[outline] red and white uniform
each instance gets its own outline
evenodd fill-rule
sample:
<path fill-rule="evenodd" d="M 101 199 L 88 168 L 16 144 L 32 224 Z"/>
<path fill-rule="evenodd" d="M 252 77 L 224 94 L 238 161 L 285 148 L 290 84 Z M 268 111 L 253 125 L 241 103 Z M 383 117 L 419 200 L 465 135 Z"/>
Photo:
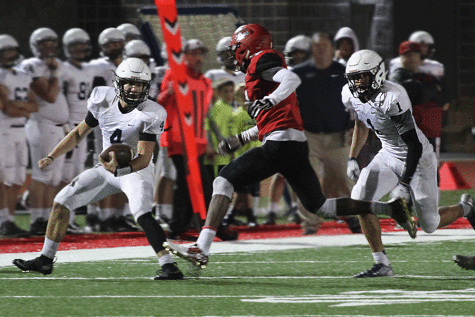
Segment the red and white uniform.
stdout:
<path fill-rule="evenodd" d="M 197 152 L 199 156 L 203 155 L 206 151 L 207 143 L 206 134 L 204 128 L 204 121 L 210 104 L 212 99 L 213 92 L 211 80 L 205 77 L 201 74 L 197 75 L 189 68 L 187 68 L 189 90 L 192 95 L 193 109 L 191 116 L 193 123 L 196 145 L 197 143 Z M 175 94 L 168 94 L 168 88 L 172 80 L 172 72 L 168 70 L 163 80 L 162 85 L 161 92 L 158 98 L 158 103 L 162 105 L 167 110 L 168 116 L 166 127 L 160 141 L 160 145 L 168 147 L 168 155 L 183 155 L 183 149 L 181 132 L 179 128 L 179 119 Z"/>

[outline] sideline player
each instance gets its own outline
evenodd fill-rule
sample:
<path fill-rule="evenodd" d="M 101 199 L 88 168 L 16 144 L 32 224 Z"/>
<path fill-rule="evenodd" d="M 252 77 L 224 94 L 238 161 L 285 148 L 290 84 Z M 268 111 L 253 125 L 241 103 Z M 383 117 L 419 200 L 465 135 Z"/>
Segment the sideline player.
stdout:
<path fill-rule="evenodd" d="M 246 74 L 246 94 L 249 101 L 248 114 L 257 121 L 257 126 L 221 141 L 220 152 L 228 155 L 251 141 L 259 139 L 263 142 L 262 146 L 253 148 L 243 154 L 222 169 L 213 184 L 213 194 L 205 224 L 196 243 L 187 246 L 170 243 L 166 246 L 179 256 L 204 268 L 208 261 L 211 244 L 216 234 L 217 228 L 228 209 L 234 191 L 262 180 L 276 173 L 281 173 L 293 188 L 306 210 L 302 217 L 308 219 L 315 218 L 316 214 L 326 217 L 346 216 L 360 214 L 385 214 L 397 218 L 398 222 L 415 231 L 415 223 L 403 199 L 396 199 L 389 203 L 357 201 L 349 198 L 326 199 L 322 192 L 317 176 L 309 161 L 307 140 L 304 133 L 295 90 L 300 83 L 299 77 L 287 69 L 283 55 L 272 48 L 272 39 L 270 33 L 259 24 L 250 24 L 239 27 L 233 34 L 231 44 L 236 66 Z"/>
<path fill-rule="evenodd" d="M 439 193 L 437 185 L 437 160 L 432 146 L 417 126 L 412 115 L 412 106 L 406 91 L 401 85 L 385 80 L 385 69 L 383 60 L 376 52 L 369 50 L 360 50 L 352 55 L 348 61 L 345 76 L 349 83 L 342 88 L 342 100 L 346 107 L 354 110 L 357 118 L 355 125 L 347 170 L 348 176 L 357 182 L 352 191 L 351 197 L 355 199 L 368 200 L 378 200 L 391 191 L 391 197 L 403 197 L 408 201 L 412 201 L 419 224 L 424 232 L 431 233 L 437 229 L 448 225 L 464 215 L 475 228 L 474 201 L 470 195 L 464 193 L 459 204 L 451 206 L 438 207 Z M 372 268 L 356 275 L 357 278 L 384 276 L 390 276 L 394 273 L 382 243 L 380 223 L 376 215 L 360 215 L 361 226 L 372 251 L 375 264 Z M 382 148 L 366 168 L 360 172 L 356 159 L 367 137 L 369 129 L 374 130 L 382 144 Z M 415 234 L 410 236 L 415 238 Z"/>
<path fill-rule="evenodd" d="M 156 252 L 161 269 L 155 279 L 182 279 L 183 275 L 174 262 L 172 256 L 161 246 L 165 240 L 165 233 L 151 213 L 153 194 L 153 166 L 151 162 L 157 134 L 162 134 L 167 114 L 163 107 L 147 99 L 151 78 L 150 70 L 139 58 L 129 58 L 120 64 L 116 72 L 115 87 L 95 87 L 88 101 L 88 113 L 86 118 L 74 129 L 45 157 L 38 162 L 39 167 L 44 169 L 56 159 L 73 149 L 96 125 L 102 129 L 104 149 L 117 142 L 130 146 L 137 153 L 128 166 L 119 168 L 115 155 L 111 153 L 111 162 L 104 162 L 99 155 L 100 164 L 83 172 L 57 194 L 50 217 L 44 244 L 41 256 L 29 261 L 15 259 L 12 263 L 24 271 L 35 271 L 45 274 L 52 274 L 53 262 L 59 245 L 67 231 L 70 210 L 104 198 L 110 194 L 124 192 L 129 199 L 131 211 L 138 224 L 142 227 L 150 244 Z"/>
<path fill-rule="evenodd" d="M 28 236 L 27 232 L 18 227 L 14 222 L 14 214 L 18 195 L 21 187 L 25 181 L 28 162 L 28 148 L 25 130 L 25 123 L 31 113 L 38 111 L 38 105 L 35 97 L 29 86 L 32 80 L 31 76 L 27 73 L 23 72 L 16 67 L 20 57 L 19 52 L 19 43 L 11 36 L 3 33 L 0 37 L 0 107 L 0 124 L 2 128 L 2 148 L 0 152 L 2 164 L 0 164 L 0 185 L 5 192 L 5 196 L 0 195 L 0 204 L 4 204 L 0 209 L 0 235 L 6 237 L 15 237 Z"/>

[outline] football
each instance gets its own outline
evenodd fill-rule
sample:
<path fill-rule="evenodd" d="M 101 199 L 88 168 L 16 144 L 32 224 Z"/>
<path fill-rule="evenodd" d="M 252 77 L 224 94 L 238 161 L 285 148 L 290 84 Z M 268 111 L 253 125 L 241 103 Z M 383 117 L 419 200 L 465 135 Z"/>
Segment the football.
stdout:
<path fill-rule="evenodd" d="M 103 151 L 100 155 L 103 160 L 107 162 L 109 162 L 110 159 L 109 154 L 113 150 L 115 153 L 119 168 L 126 167 L 133 158 L 134 156 L 134 152 L 132 148 L 127 145 L 123 144 L 113 144 Z"/>

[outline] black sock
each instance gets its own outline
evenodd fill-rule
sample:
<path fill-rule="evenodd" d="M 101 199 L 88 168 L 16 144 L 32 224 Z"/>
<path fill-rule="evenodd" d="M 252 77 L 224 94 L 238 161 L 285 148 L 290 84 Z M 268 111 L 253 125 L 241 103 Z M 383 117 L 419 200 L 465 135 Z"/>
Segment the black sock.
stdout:
<path fill-rule="evenodd" d="M 154 218 L 151 212 L 149 212 L 137 218 L 137 223 L 141 226 L 145 233 L 148 241 L 156 253 L 158 253 L 164 249 L 163 244 L 166 240 L 165 232 L 164 231 L 159 224 Z"/>

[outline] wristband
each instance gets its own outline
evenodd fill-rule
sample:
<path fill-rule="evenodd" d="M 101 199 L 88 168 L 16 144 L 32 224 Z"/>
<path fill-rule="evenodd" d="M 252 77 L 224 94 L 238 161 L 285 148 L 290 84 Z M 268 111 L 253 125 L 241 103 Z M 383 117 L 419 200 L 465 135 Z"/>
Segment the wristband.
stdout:
<path fill-rule="evenodd" d="M 54 158 L 51 156 L 47 156 L 47 158 L 52 159 L 50 160 L 54 161 Z"/>
<path fill-rule="evenodd" d="M 128 166 L 121 168 L 116 168 L 116 171 L 114 172 L 114 176 L 117 177 L 123 176 L 128 174 L 132 173 L 132 168 L 129 164 Z"/>

